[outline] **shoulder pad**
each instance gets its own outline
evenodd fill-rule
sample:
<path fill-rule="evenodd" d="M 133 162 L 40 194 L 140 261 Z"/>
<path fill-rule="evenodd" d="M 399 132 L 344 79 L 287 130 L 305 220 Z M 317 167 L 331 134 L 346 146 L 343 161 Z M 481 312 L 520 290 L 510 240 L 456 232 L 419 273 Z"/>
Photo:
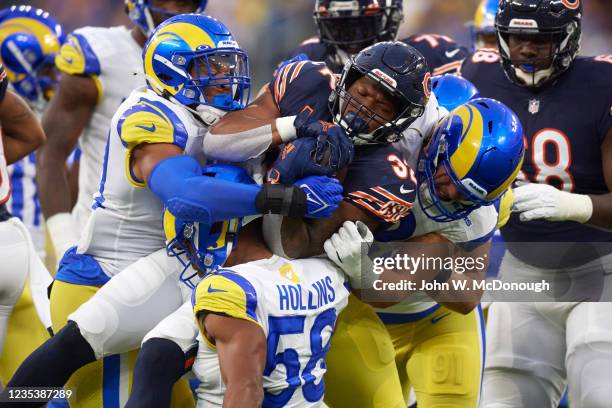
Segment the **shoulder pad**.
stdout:
<path fill-rule="evenodd" d="M 299 61 L 287 65 L 277 72 L 274 78 L 268 85 L 276 105 L 281 112 L 291 110 L 295 107 L 298 111 L 292 114 L 297 114 L 309 100 L 322 98 L 312 98 L 316 95 L 324 95 L 325 104 L 335 81 L 334 73 L 322 62 L 304 61 Z"/>
<path fill-rule="evenodd" d="M 220 270 L 219 272 L 209 275 L 200 282 L 196 288 L 192 297 L 193 310 L 195 314 L 202 312 L 211 312 L 220 313 L 235 318 L 251 321 L 258 324 L 256 313 L 258 299 L 256 290 L 250 282 L 244 277 L 230 270 Z"/>
<path fill-rule="evenodd" d="M 327 46 L 319 41 L 318 37 L 315 37 L 308 39 L 303 42 L 291 52 L 290 56 L 292 57 L 302 53 L 307 55 L 310 60 L 317 61 L 325 61 L 328 55 L 328 50 Z"/>
<path fill-rule="evenodd" d="M 71 75 L 85 75 L 89 76 L 100 75 L 100 63 L 97 56 L 88 41 L 85 35 L 78 30 L 68 35 L 67 40 L 62 46 L 58 54 L 55 59 L 55 64 L 60 71 Z"/>
<path fill-rule="evenodd" d="M 188 134 L 185 126 L 176 113 L 172 111 L 169 107 L 158 101 L 147 99 L 143 97 L 135 104 L 126 110 L 119 119 L 117 125 L 117 132 L 124 146 L 130 149 L 141 143 L 169 143 L 177 145 L 184 150 L 188 139 Z"/>
<path fill-rule="evenodd" d="M 500 56 L 497 50 L 493 49 L 480 49 L 469 55 L 464 59 L 460 69 L 460 74 L 468 80 L 472 81 L 477 77 L 476 73 L 482 70 L 486 70 L 491 68 L 498 69 L 499 67 Z"/>
<path fill-rule="evenodd" d="M 458 71 L 462 60 L 467 56 L 467 50 L 450 37 L 437 34 L 416 34 L 401 41 L 416 48 L 425 58 L 433 75 L 439 75 L 447 73 L 454 73 Z"/>

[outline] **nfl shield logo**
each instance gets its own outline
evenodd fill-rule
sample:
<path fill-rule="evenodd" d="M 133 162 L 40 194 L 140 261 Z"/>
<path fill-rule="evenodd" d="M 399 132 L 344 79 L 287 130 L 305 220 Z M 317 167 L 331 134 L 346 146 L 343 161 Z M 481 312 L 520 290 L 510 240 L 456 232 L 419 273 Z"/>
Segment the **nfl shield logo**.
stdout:
<path fill-rule="evenodd" d="M 536 99 L 533 99 L 529 100 L 528 110 L 531 114 L 535 114 L 539 112 L 540 101 Z"/>

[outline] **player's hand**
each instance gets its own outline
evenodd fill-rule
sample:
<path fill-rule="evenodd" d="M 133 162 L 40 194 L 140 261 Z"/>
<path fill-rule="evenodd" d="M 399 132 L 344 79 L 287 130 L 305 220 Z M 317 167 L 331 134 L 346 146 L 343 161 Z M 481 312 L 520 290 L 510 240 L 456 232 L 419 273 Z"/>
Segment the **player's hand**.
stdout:
<path fill-rule="evenodd" d="M 369 263 L 367 253 L 374 240 L 373 234 L 369 229 L 366 224 L 360 221 L 355 222 L 349 221 L 345 221 L 341 228 L 328 239 L 324 244 L 324 249 L 327 255 L 337 266 L 341 268 L 348 278 L 352 288 L 356 289 L 360 289 L 367 286 L 363 277 L 364 265 L 362 265 L 362 260 Z"/>
<path fill-rule="evenodd" d="M 296 131 L 297 138 L 317 138 L 317 144 L 314 159 L 317 163 L 329 166 L 337 170 L 349 165 L 354 156 L 354 146 L 351 140 L 342 128 L 332 123 L 324 121 L 312 119 L 311 111 L 305 109 L 297 115 L 294 124 Z"/>
<path fill-rule="evenodd" d="M 268 172 L 267 177 L 269 182 L 284 184 L 292 184 L 301 179 L 307 176 L 313 175 L 318 176 L 332 176 L 335 171 L 333 167 L 320 165 L 313 160 L 315 156 L 317 145 L 317 139 L 313 138 L 302 138 L 284 145 L 278 157 Z"/>
<path fill-rule="evenodd" d="M 572 221 L 585 222 L 589 220 L 592 214 L 592 203 L 590 198 L 586 195 L 568 193 L 557 189 L 551 185 L 545 184 L 530 183 L 519 186 L 513 189 L 514 199 L 512 207 L 512 211 L 519 212 L 521 221 L 530 221 L 538 219 L 543 219 L 551 221 Z"/>
<path fill-rule="evenodd" d="M 327 218 L 336 210 L 343 199 L 342 194 L 343 188 L 337 179 L 323 176 L 308 176 L 294 183 L 306 193 L 307 199 L 307 212 L 304 217 L 315 218 Z"/>

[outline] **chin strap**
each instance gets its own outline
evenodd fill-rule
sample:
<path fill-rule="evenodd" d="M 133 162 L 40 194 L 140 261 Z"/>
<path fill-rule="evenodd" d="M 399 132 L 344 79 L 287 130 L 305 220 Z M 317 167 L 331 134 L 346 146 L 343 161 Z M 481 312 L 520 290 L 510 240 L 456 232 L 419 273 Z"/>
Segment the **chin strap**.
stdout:
<path fill-rule="evenodd" d="M 535 71 L 535 73 L 526 73 L 519 68 L 514 67 L 515 73 L 517 77 L 522 81 L 529 86 L 536 86 L 546 80 L 550 78 L 553 72 L 552 64 L 550 68 Z"/>

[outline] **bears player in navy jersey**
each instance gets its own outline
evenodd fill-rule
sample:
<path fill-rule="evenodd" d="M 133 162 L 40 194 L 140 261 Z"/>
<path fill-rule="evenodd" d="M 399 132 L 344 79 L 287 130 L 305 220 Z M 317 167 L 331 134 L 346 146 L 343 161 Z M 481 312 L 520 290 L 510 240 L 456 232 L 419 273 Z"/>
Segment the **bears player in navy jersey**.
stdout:
<path fill-rule="evenodd" d="M 349 58 L 368 46 L 381 41 L 391 41 L 396 39 L 399 27 L 403 19 L 403 5 L 401 0 L 361 0 L 357 1 L 347 0 L 315 0 L 314 18 L 318 29 L 319 36 L 306 40 L 291 52 L 290 59 L 309 59 L 315 61 L 323 61 L 335 73 L 340 73 L 343 66 Z M 458 45 L 451 37 L 435 34 L 415 34 L 400 41 L 416 48 L 425 58 L 433 75 L 457 71 L 461 61 L 467 54 L 467 49 Z"/>
<path fill-rule="evenodd" d="M 508 246 L 501 267 L 501 275 L 523 280 L 549 279 L 553 276 L 572 276 L 575 285 L 589 278 L 601 279 L 612 271 L 612 253 L 604 244 L 596 252 L 584 250 L 585 246 L 575 244 L 560 257 L 559 244 L 544 249 L 543 245 L 520 245 L 521 242 L 565 242 L 569 243 L 591 242 L 610 243 L 612 233 L 597 227 L 610 228 L 612 224 L 612 110 L 612 56 L 577 57 L 581 31 L 582 5 L 580 0 L 505 0 L 500 2 L 496 25 L 499 53 L 479 50 L 463 64 L 462 74 L 476 85 L 483 96 L 495 98 L 509 105 L 517 114 L 524 125 L 527 154 L 521 175 L 529 184 L 516 188 L 514 207 L 520 214 L 514 214 L 502 232 Z M 556 406 L 565 386 L 569 382 L 569 398 L 573 407 L 608 407 L 612 394 L 609 384 L 612 378 L 612 316 L 608 303 L 495 303 L 490 310 L 487 332 L 487 363 L 483 393 L 484 407 L 496 407 L 503 403 L 515 406 Z M 592 299 L 589 293 L 570 293 L 572 300 Z M 546 338 L 546 345 L 529 340 Z"/>

